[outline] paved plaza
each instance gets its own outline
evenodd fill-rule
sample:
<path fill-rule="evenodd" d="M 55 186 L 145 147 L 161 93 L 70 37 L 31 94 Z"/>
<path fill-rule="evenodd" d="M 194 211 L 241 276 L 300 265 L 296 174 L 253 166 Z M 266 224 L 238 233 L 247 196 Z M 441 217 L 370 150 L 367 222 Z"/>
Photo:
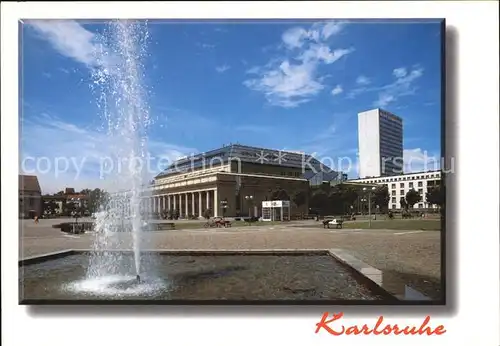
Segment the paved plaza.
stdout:
<path fill-rule="evenodd" d="M 440 263 L 441 254 L 440 231 L 360 229 L 323 229 L 310 221 L 298 221 L 285 224 L 275 225 L 258 224 L 253 226 L 224 228 L 204 228 L 143 233 L 143 248 L 154 249 L 315 249 L 341 248 L 348 251 L 361 260 L 383 271 L 384 276 L 398 276 L 423 293 L 435 299 L 440 298 Z M 96 234 L 71 235 L 62 233 L 51 225 L 71 220 L 55 220 L 40 220 L 40 224 L 34 224 L 32 220 L 20 220 L 20 240 L 19 249 L 21 258 L 69 249 L 90 249 Z M 131 249 L 132 238 L 130 233 L 116 233 L 122 242 L 122 249 Z"/>

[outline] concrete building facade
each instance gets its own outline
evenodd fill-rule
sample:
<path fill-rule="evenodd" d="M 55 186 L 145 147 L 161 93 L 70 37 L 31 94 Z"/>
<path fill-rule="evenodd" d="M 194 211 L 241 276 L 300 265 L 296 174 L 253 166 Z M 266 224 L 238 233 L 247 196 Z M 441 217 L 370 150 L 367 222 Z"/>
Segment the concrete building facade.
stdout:
<path fill-rule="evenodd" d="M 400 203 L 401 197 L 405 197 L 407 192 L 412 189 L 418 192 L 422 197 L 422 201 L 413 206 L 413 208 L 423 209 L 436 208 L 438 207 L 435 205 L 429 205 L 426 201 L 426 194 L 430 188 L 441 185 L 441 171 L 427 171 L 429 172 L 424 172 L 405 174 L 394 176 L 378 177 L 374 177 L 362 179 L 356 179 L 350 180 L 347 182 L 359 183 L 387 185 L 390 197 L 388 208 L 394 210 L 401 209 L 401 205 Z"/>
<path fill-rule="evenodd" d="M 384 110 L 378 108 L 364 112 L 358 113 L 358 135 L 359 157 L 359 178 L 388 176 L 401 174 L 403 166 L 403 122 L 401 118 Z"/>
<path fill-rule="evenodd" d="M 145 208 L 152 212 L 160 212 L 164 210 L 178 210 L 181 216 L 189 216 L 202 217 L 205 210 L 210 209 L 213 216 L 260 216 L 262 201 L 270 200 L 273 191 L 284 190 L 292 200 L 291 213 L 307 213 L 308 201 L 298 206 L 293 203 L 293 196 L 300 192 L 307 194 L 311 180 L 317 180 L 317 176 L 321 175 L 322 179 L 345 179 L 345 175 L 335 172 L 306 153 L 290 152 L 232 144 L 212 151 L 181 159 L 175 162 L 155 178 L 152 184 L 145 193 Z"/>

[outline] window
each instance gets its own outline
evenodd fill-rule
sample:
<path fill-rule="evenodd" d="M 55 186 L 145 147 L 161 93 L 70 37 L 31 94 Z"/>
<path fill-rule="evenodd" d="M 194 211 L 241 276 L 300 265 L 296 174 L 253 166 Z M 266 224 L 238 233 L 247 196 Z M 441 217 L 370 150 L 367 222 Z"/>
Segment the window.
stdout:
<path fill-rule="evenodd" d="M 410 188 L 413 188 L 413 182 L 410 182 L 409 185 Z"/>
<path fill-rule="evenodd" d="M 396 184 L 393 183 L 391 186 L 392 189 L 395 189 L 396 188 Z"/>
<path fill-rule="evenodd" d="M 421 203 L 419 203 L 418 206 L 418 208 L 422 209 L 423 208 L 423 204 Z"/>
<path fill-rule="evenodd" d="M 420 194 L 423 194 L 423 189 L 418 189 L 418 193 Z"/>
<path fill-rule="evenodd" d="M 404 183 L 400 183 L 400 188 L 404 188 Z"/>
<path fill-rule="evenodd" d="M 396 195 L 396 191 L 394 189 L 391 193 L 392 196 L 395 196 Z"/>
<path fill-rule="evenodd" d="M 423 186 L 423 182 L 421 181 L 418 182 L 418 187 L 422 187 Z"/>
<path fill-rule="evenodd" d="M 400 195 L 404 195 L 405 194 L 404 190 L 400 190 Z"/>
<path fill-rule="evenodd" d="M 396 203 L 396 197 L 392 197 L 392 203 Z"/>
<path fill-rule="evenodd" d="M 396 204 L 392 204 L 392 209 L 396 209 Z"/>

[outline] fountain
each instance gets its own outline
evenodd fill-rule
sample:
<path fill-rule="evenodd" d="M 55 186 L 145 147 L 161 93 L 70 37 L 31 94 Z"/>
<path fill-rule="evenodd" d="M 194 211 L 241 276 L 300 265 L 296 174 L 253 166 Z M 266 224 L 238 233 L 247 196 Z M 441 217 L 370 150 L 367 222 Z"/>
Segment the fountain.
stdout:
<path fill-rule="evenodd" d="M 145 162 L 147 155 L 147 133 L 150 123 L 149 111 L 147 103 L 147 91 L 143 83 L 144 69 L 144 60 L 147 56 L 146 48 L 148 36 L 147 24 L 131 21 L 113 21 L 108 24 L 100 42 L 101 50 L 95 52 L 99 64 L 92 73 L 92 90 L 96 94 L 97 104 L 105 121 L 109 142 L 110 174 L 107 178 L 113 190 L 125 190 L 126 192 L 113 195 L 101 205 L 101 213 L 97 214 L 95 225 L 96 236 L 92 252 L 90 254 L 86 278 L 76 283 L 69 284 L 68 289 L 76 290 L 83 289 L 88 290 L 88 282 L 95 283 L 94 287 L 102 293 L 111 287 L 113 293 L 136 292 L 128 289 L 133 285 L 144 286 L 148 284 L 147 276 L 141 275 L 141 270 L 152 270 L 141 266 L 141 236 L 144 218 L 141 208 L 141 200 L 145 193 L 144 188 L 148 180 Z M 122 242 L 116 231 L 130 230 L 132 236 L 133 268 L 126 267 L 130 264 L 123 253 L 108 251 L 120 249 Z M 120 281 L 126 283 L 124 292 L 117 292 Z"/>

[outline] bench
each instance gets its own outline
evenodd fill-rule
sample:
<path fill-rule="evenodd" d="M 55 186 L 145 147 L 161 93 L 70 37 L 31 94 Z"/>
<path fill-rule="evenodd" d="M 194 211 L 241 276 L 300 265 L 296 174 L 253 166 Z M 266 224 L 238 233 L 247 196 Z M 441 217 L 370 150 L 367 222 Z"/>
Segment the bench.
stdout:
<path fill-rule="evenodd" d="M 157 231 L 174 230 L 175 228 L 175 223 L 171 222 L 167 223 L 160 223 L 150 224 L 151 227 L 152 225 L 152 230 Z"/>
<path fill-rule="evenodd" d="M 74 222 L 70 222 L 66 223 L 63 223 L 56 225 L 51 226 L 54 228 L 60 228 L 62 232 L 67 233 L 78 234 L 82 234 L 86 232 L 87 231 L 92 231 L 94 226 L 94 224 L 90 222 L 82 222 L 78 223 Z"/>
<path fill-rule="evenodd" d="M 246 218 L 243 218 L 243 220 L 245 223 L 246 224 L 252 225 L 253 223 L 258 222 L 258 218 L 256 217 L 250 217 Z"/>
<path fill-rule="evenodd" d="M 209 228 L 216 227 L 216 228 L 223 227 L 231 227 L 231 222 L 227 220 L 224 220 L 219 219 L 215 220 L 208 220 L 204 225 L 205 228 Z"/>
<path fill-rule="evenodd" d="M 323 220 L 323 227 L 326 228 L 330 228 L 330 226 L 336 226 L 337 230 L 338 229 L 343 227 L 343 220 L 331 219 L 329 220 Z"/>
<path fill-rule="evenodd" d="M 219 221 L 218 224 L 223 227 L 231 227 L 231 222 L 227 220 L 221 220 L 223 221 Z"/>

